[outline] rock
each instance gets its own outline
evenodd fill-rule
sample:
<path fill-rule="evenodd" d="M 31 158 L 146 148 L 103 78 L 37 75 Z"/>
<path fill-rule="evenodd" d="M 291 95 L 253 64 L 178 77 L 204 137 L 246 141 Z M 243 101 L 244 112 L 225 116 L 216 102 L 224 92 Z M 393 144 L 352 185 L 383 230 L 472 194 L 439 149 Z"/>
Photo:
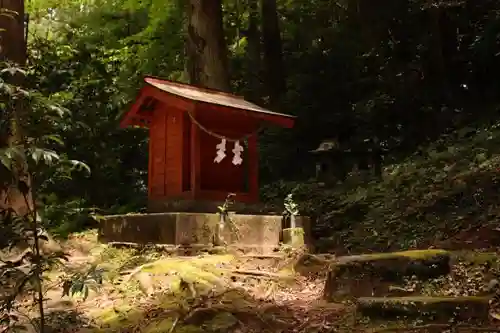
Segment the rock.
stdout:
<path fill-rule="evenodd" d="M 357 300 L 357 309 L 363 315 L 371 319 L 392 320 L 405 320 L 410 319 L 422 321 L 431 321 L 434 323 L 440 323 L 472 321 L 488 321 L 489 297 L 464 296 L 460 297 L 435 297 L 411 296 L 409 297 L 362 297 Z"/>
<path fill-rule="evenodd" d="M 324 296 L 327 300 L 334 301 L 348 295 L 353 297 L 374 296 L 391 296 L 391 287 L 402 283 L 404 278 L 414 276 L 421 280 L 426 280 L 449 274 L 450 270 L 450 254 L 445 250 L 421 250 L 350 256 L 340 257 L 330 267 L 325 286 Z"/>

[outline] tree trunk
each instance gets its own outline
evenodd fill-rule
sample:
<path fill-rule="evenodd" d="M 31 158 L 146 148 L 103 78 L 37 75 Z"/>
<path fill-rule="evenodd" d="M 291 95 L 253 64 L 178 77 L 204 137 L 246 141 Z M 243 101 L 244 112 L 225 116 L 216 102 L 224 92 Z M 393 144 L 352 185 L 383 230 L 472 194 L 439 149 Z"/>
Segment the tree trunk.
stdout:
<path fill-rule="evenodd" d="M 26 47 L 24 21 L 24 0 L 0 0 L 0 48 L 0 61 L 10 61 L 22 66 L 26 61 Z"/>
<path fill-rule="evenodd" d="M 261 6 L 262 16 L 263 44 L 264 63 L 265 67 L 267 89 L 269 94 L 270 102 L 271 106 L 278 106 L 282 96 L 286 90 L 285 74 L 283 61 L 282 48 L 282 44 L 279 25 L 276 0 L 262 0 Z"/>
<path fill-rule="evenodd" d="M 12 63 L 14 66 L 21 67 L 25 66 L 26 62 L 26 36 L 24 6 L 24 0 L 0 0 L 0 61 Z M 1 137 L 7 141 L 0 142 L 0 145 L 4 147 L 8 145 L 19 145 L 22 140 L 22 134 L 19 127 L 21 121 L 23 102 L 17 101 L 7 112 L 4 119 L 2 131 L 6 131 Z M 18 191 L 17 186 L 11 182 L 6 182 L 2 191 L 0 205 L 1 208 L 11 207 L 20 215 L 26 214 L 29 208 L 25 201 L 24 196 Z M 29 185 L 29 177 L 25 177 L 24 161 L 19 161 L 17 178 L 24 179 Z M 18 74 L 11 77 L 10 83 L 16 86 L 22 85 L 24 79 L 22 75 Z M 28 194 L 28 203 L 31 204 L 31 190 Z M 10 171 L 2 170 L 3 174 Z M 8 179 L 8 176 L 1 178 Z"/>
<path fill-rule="evenodd" d="M 258 0 L 249 0 L 248 4 L 249 16 L 249 21 L 248 28 L 246 32 L 246 35 L 248 43 L 247 61 L 248 65 L 247 72 L 247 79 L 249 91 L 248 96 L 249 100 L 260 104 L 261 92 L 261 37 L 259 29 L 259 15 Z"/>
<path fill-rule="evenodd" d="M 191 84 L 224 91 L 230 92 L 230 82 L 228 68 L 228 62 L 227 49 L 224 36 L 222 17 L 222 5 L 221 0 L 189 0 L 188 6 L 187 53 L 187 61 L 189 77 Z"/>
<path fill-rule="evenodd" d="M 431 46 L 433 75 L 435 78 L 436 90 L 441 93 L 440 97 L 444 97 L 447 101 L 451 101 L 451 91 L 447 73 L 446 62 L 443 46 L 445 42 L 443 39 L 442 22 L 446 14 L 440 7 L 434 7 L 429 10 L 431 18 Z"/>
<path fill-rule="evenodd" d="M 25 26 L 24 0 L 0 0 L 0 61 L 10 62 L 17 67 L 25 67 L 27 59 L 27 25 Z M 11 180 L 1 184 L 0 193 L 0 209 L 13 209 L 17 215 L 22 216 L 36 212 L 33 199 L 33 193 L 31 187 L 31 180 L 25 159 L 15 162 L 15 175 L 1 178 Z M 4 137 L 3 132 L 0 137 L 7 139 L 3 142 L 0 142 L 0 147 L 12 145 L 23 146 L 24 142 L 22 129 L 21 127 L 24 110 L 22 101 L 18 100 L 12 106 L 4 116 L 8 118 L 3 124 L 9 124 Z M 38 246 L 42 253 L 49 253 L 61 251 L 61 246 L 46 232 L 47 242 L 39 239 Z M 24 82 L 24 78 L 20 73 L 12 77 L 10 83 L 16 86 L 22 86 Z M 19 181 L 23 181 L 28 186 L 27 193 L 23 194 L 19 186 Z M 31 245 L 24 241 L 17 245 L 20 249 L 25 249 Z M 11 174 L 11 172 L 2 167 L 1 172 Z"/>

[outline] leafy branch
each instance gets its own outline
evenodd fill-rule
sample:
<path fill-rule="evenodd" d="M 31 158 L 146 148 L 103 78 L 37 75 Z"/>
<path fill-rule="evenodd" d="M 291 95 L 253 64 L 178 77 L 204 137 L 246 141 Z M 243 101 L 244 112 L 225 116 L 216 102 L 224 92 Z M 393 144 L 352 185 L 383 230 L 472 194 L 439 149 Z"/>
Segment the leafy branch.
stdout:
<path fill-rule="evenodd" d="M 16 307 L 15 302 L 18 296 L 27 293 L 33 293 L 40 317 L 37 331 L 43 333 L 45 329 L 44 296 L 43 275 L 55 265 L 68 259 L 62 250 L 43 251 L 44 244 L 51 241 L 49 235 L 43 228 L 44 221 L 39 212 L 36 184 L 47 168 L 53 168 L 72 171 L 76 169 L 90 172 L 90 168 L 85 163 L 64 158 L 49 146 L 54 143 L 63 145 L 62 139 L 52 133 L 59 125 L 61 120 L 67 113 L 64 109 L 50 104 L 48 100 L 35 91 L 30 92 L 20 87 L 9 84 L 0 76 L 0 99 L 7 112 L 8 119 L 2 119 L 2 133 L 6 141 L 0 152 L 0 165 L 9 176 L 4 181 L 2 190 L 8 197 L 22 203 L 23 208 L 6 206 L 1 212 L 1 228 L 7 232 L 7 246 L 10 250 L 28 245 L 19 257 L 0 260 L 0 275 L 1 309 L 0 324 L 7 329 L 17 328 L 19 319 L 13 312 Z M 88 295 L 88 288 L 86 283 L 93 279 L 96 284 L 102 283 L 102 278 L 97 277 L 99 272 L 95 270 L 84 276 L 74 276 L 64 283 L 64 291 L 72 295 L 78 292 Z M 0 75 L 26 75 L 25 71 L 12 67 L 6 67 L 0 71 Z M 28 107 L 27 112 L 18 113 L 16 100 L 22 100 Z M 10 119 L 15 119 L 16 124 L 11 123 Z M 13 134 L 14 126 L 17 134 Z"/>

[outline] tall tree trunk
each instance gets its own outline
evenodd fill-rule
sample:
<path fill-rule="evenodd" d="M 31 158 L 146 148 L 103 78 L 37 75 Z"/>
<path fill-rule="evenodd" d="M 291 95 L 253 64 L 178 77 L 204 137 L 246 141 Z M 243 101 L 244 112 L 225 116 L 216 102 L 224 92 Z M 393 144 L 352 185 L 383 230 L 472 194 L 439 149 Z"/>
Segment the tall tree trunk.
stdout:
<path fill-rule="evenodd" d="M 191 84 L 197 85 L 229 92 L 230 90 L 230 81 L 229 77 L 227 49 L 224 36 L 222 17 L 222 5 L 221 0 L 189 0 L 188 6 L 187 53 L 187 61 L 189 77 Z"/>
<path fill-rule="evenodd" d="M 271 106 L 276 107 L 278 106 L 282 96 L 286 90 L 286 85 L 282 51 L 282 43 L 279 25 L 276 0 L 262 0 L 261 4 L 262 18 L 263 44 L 264 63 L 265 67 L 267 89 L 269 94 Z"/>
<path fill-rule="evenodd" d="M 0 0 L 0 6 L 1 10 L 0 14 L 0 61 L 12 62 L 15 67 L 25 67 L 27 59 L 27 23 L 25 26 L 25 21 L 24 0 Z M 0 184 L 0 209 L 12 208 L 19 216 L 24 216 L 36 212 L 34 204 L 31 178 L 27 166 L 26 159 L 15 161 L 15 175 L 8 178 L 2 176 L 2 180 L 6 179 L 12 180 L 7 182 Z M 8 128 L 1 128 L 7 133 L 1 133 L 0 137 L 6 139 L 0 143 L 0 147 L 5 147 L 11 145 L 20 146 L 24 146 L 24 138 L 21 125 L 24 112 L 23 104 L 20 99 L 11 104 L 11 108 L 1 115 L 9 119 L 2 119 L 4 124 L 9 124 Z M 62 250 L 61 246 L 48 234 L 46 234 L 48 241 L 38 239 L 38 246 L 40 250 L 45 253 L 57 252 Z M 22 86 L 24 82 L 24 77 L 20 73 L 11 77 L 11 84 L 17 86 Z M 22 249 L 26 249 L 27 243 L 23 242 L 17 245 Z M 21 181 L 28 186 L 23 190 L 19 185 Z M 12 173 L 1 166 L 1 173 Z M 12 179 L 18 181 L 13 183 Z"/>
<path fill-rule="evenodd" d="M 15 67 L 24 67 L 26 63 L 26 47 L 27 43 L 26 38 L 24 4 L 24 0 L 0 0 L 0 61 L 12 63 Z M 17 101 L 14 103 L 9 103 L 11 106 L 3 116 L 3 121 L 4 127 L 1 131 L 7 131 L 1 136 L 7 140 L 4 142 L 0 142 L 0 146 L 15 145 L 19 145 L 22 141 L 22 135 L 19 124 L 21 123 L 23 105 L 21 101 Z M 28 194 L 28 206 L 23 195 L 16 186 L 18 184 L 11 184 L 7 183 L 1 191 L 1 196 L 0 207 L 6 208 L 7 207 L 13 208 L 18 214 L 22 215 L 26 214 L 31 204 L 31 190 Z M 26 176 L 24 161 L 17 161 L 17 177 L 29 184 L 29 177 Z M 13 85 L 18 86 L 23 85 L 23 75 L 17 74 L 10 78 Z"/>
<path fill-rule="evenodd" d="M 248 0 L 249 20 L 248 28 L 246 32 L 246 35 L 248 43 L 247 62 L 249 67 L 247 70 L 249 90 L 248 99 L 254 102 L 260 102 L 261 94 L 261 37 L 259 29 L 259 20 L 260 22 L 258 0 Z"/>
<path fill-rule="evenodd" d="M 443 46 L 446 42 L 443 38 L 443 34 L 442 23 L 446 15 L 442 8 L 438 7 L 429 8 L 429 13 L 431 17 L 431 51 L 433 56 L 432 59 L 433 76 L 435 77 L 435 82 L 437 91 L 440 92 L 440 97 L 445 99 L 449 103 L 452 99 L 450 85 L 448 77 L 445 55 Z"/>
<path fill-rule="evenodd" d="M 10 61 L 22 66 L 26 63 L 26 49 L 24 17 L 24 0 L 0 0 L 0 61 Z"/>

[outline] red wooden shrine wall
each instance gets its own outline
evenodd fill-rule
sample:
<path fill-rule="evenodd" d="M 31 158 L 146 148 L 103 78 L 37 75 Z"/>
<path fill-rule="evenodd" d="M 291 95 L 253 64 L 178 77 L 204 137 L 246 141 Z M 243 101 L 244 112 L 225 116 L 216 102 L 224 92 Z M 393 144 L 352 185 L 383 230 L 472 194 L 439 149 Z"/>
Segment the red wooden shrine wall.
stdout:
<path fill-rule="evenodd" d="M 171 107 L 166 109 L 164 103 L 158 103 L 150 126 L 149 171 L 149 197 L 153 199 L 191 197 L 190 192 L 194 190 L 220 192 L 225 196 L 228 192 L 247 193 L 252 191 L 257 192 L 256 186 L 257 178 L 257 154 L 249 155 L 249 148 L 243 141 L 239 143 L 246 149 L 242 154 L 243 163 L 239 165 L 232 164 L 234 142 L 226 141 L 226 156 L 221 163 L 213 163 L 216 155 L 216 145 L 220 143 L 221 139 L 207 133 L 192 122 L 188 113 L 178 108 Z M 196 121 L 213 133 L 230 138 L 240 138 L 257 130 L 259 121 L 236 113 L 226 113 L 207 107 L 194 115 Z"/>
<path fill-rule="evenodd" d="M 217 151 L 216 146 L 222 140 L 201 130 L 200 135 L 200 184 L 201 190 L 242 193 L 249 192 L 250 188 L 249 169 L 251 164 L 249 160 L 248 147 L 242 140 L 240 143 L 244 148 L 242 155 L 243 163 L 240 165 L 233 165 L 232 160 L 234 155 L 232 151 L 234 147 L 234 142 L 226 140 L 226 157 L 219 163 L 213 162 Z M 258 129 L 255 119 L 247 117 L 236 112 L 221 112 L 215 107 L 205 106 L 204 112 L 199 112 L 195 117 L 196 121 L 210 131 L 224 137 L 235 139 L 240 139 L 246 135 L 254 132 Z M 257 158 L 257 155 L 251 158 Z"/>
<path fill-rule="evenodd" d="M 234 147 L 234 143 L 226 141 L 226 157 L 219 163 L 215 163 L 214 159 L 216 155 L 216 146 L 221 140 L 202 131 L 200 134 L 200 186 L 201 190 L 206 190 L 230 192 L 247 192 L 246 186 L 248 175 L 248 162 L 245 155 L 248 148 L 244 147 L 245 151 L 242 153 L 243 163 L 240 165 L 232 165 L 233 152 L 231 151 Z M 231 133 L 225 132 L 224 134 L 228 135 Z M 244 146 L 244 142 L 239 143 Z"/>
<path fill-rule="evenodd" d="M 170 109 L 167 113 L 162 107 L 161 103 L 154 115 L 150 128 L 149 171 L 149 193 L 150 197 L 155 198 L 179 195 L 182 191 L 182 186 L 183 176 L 182 172 L 183 156 L 182 152 L 183 140 L 183 116 L 182 111 L 175 109 Z"/>

